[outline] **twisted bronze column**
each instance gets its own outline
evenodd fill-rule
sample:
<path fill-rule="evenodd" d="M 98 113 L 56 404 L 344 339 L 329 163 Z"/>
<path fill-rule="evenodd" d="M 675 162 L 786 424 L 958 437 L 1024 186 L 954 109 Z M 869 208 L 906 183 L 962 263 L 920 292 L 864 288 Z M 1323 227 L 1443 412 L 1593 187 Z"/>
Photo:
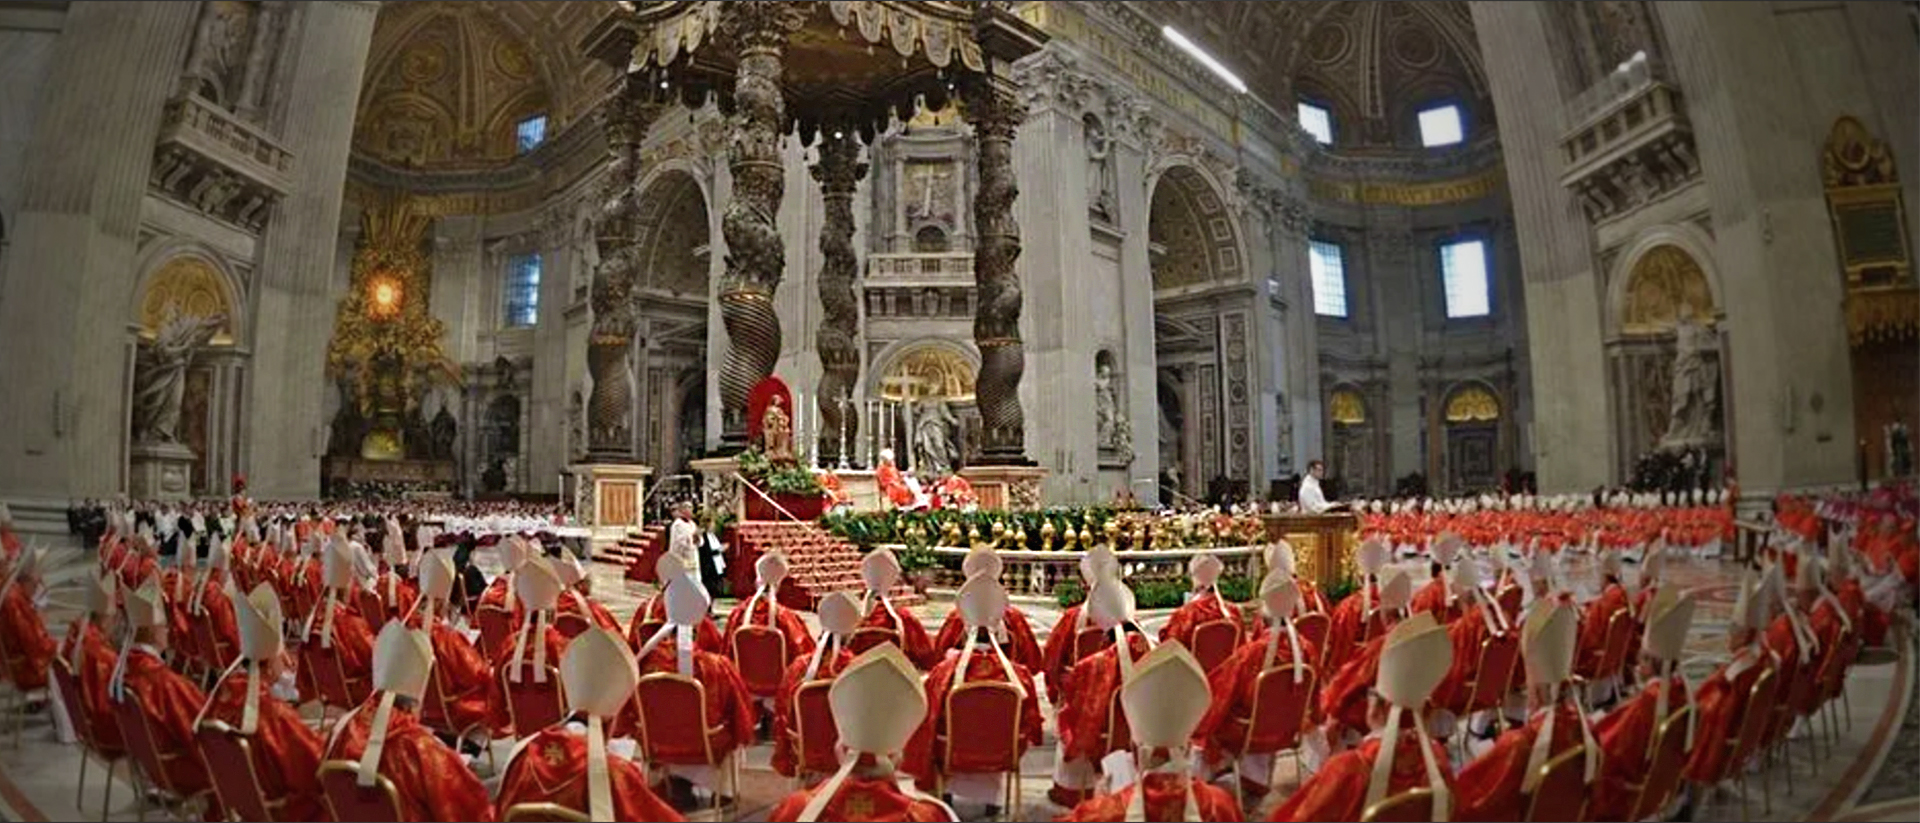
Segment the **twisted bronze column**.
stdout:
<path fill-rule="evenodd" d="M 721 315 L 730 343 L 720 374 L 724 440 L 731 446 L 744 445 L 746 431 L 745 406 L 752 387 L 772 373 L 781 349 L 781 326 L 772 301 L 784 269 L 784 246 L 776 221 L 784 187 L 779 141 L 786 120 L 781 85 L 786 38 L 804 21 L 805 3 L 772 1 L 725 4 L 719 30 L 740 50 L 733 95 L 735 110 L 729 125 L 728 164 L 734 190 L 722 217 L 722 231 L 727 247 L 726 268 L 719 294 Z"/>
<path fill-rule="evenodd" d="M 853 284 L 857 271 L 852 200 L 858 181 L 866 175 L 867 165 L 858 161 L 859 145 L 851 134 L 824 137 L 817 160 L 810 175 L 820 184 L 824 202 L 824 218 L 819 243 L 824 260 L 818 285 L 825 318 L 816 333 L 816 346 L 822 365 L 817 398 L 820 424 L 819 459 L 822 466 L 839 459 L 856 434 L 858 415 L 845 415 L 860 375 L 860 358 L 857 346 L 858 312 Z"/>
<path fill-rule="evenodd" d="M 976 238 L 973 261 L 978 301 L 973 333 L 982 358 L 976 384 L 977 403 L 982 419 L 981 463 L 991 465 L 1029 465 L 1024 450 L 1024 421 L 1018 390 L 1024 368 L 1024 347 L 1018 330 L 1023 297 L 1015 264 L 1021 250 L 1019 229 L 1011 210 L 1018 193 L 1012 162 L 1012 145 L 1016 130 L 1024 118 L 1024 107 L 1009 90 L 996 88 L 995 78 L 989 77 L 962 86 L 965 115 L 974 130 L 979 188 L 973 203 Z"/>
<path fill-rule="evenodd" d="M 633 380 L 630 359 L 635 323 L 631 299 L 637 265 L 633 250 L 639 169 L 637 146 L 658 110 L 658 105 L 641 99 L 637 88 L 629 88 L 612 97 L 600 113 L 609 151 L 607 173 L 602 181 L 594 231 L 599 263 L 594 273 L 590 301 L 594 316 L 589 338 L 588 366 L 593 384 L 587 410 L 589 454 L 595 458 L 626 461 L 634 458 L 633 419 Z"/>

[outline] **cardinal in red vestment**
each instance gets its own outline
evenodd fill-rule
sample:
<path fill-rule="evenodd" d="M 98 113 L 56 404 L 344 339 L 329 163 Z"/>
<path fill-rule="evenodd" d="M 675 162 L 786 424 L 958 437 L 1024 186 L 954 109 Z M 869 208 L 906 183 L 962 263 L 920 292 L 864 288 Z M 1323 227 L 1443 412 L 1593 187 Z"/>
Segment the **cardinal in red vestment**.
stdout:
<path fill-rule="evenodd" d="M 578 558 L 569 551 L 563 551 L 560 556 L 550 560 L 563 587 L 556 605 L 556 618 L 569 615 L 585 619 L 589 625 L 601 627 L 623 636 L 623 628 L 616 617 L 602 604 L 592 597 L 592 578 Z"/>
<path fill-rule="evenodd" d="M 1081 658 L 1074 654 L 1078 636 L 1091 626 L 1083 602 L 1067 608 L 1056 622 L 1042 650 L 1040 671 L 1045 677 L 1049 702 L 1055 706 L 1061 705 L 1061 688 L 1069 671 Z M 1100 545 L 1086 551 L 1081 558 L 1078 565 L 1082 581 L 1089 590 L 1102 575 L 1118 576 L 1118 564 L 1110 546 Z M 1090 643 L 1086 653 L 1091 654 L 1092 650 Z"/>
<path fill-rule="evenodd" d="M 1133 661 L 1145 655 L 1153 646 L 1133 622 L 1134 595 L 1129 587 L 1117 576 L 1101 575 L 1089 592 L 1086 604 L 1087 613 L 1095 628 L 1114 634 L 1116 643 L 1081 660 L 1067 673 L 1062 690 L 1065 700 L 1057 706 L 1058 755 L 1049 797 L 1056 805 L 1071 807 L 1086 799 L 1094 787 L 1098 774 L 1098 763 L 1109 753 L 1124 747 L 1112 734 L 1119 721 L 1118 693 L 1127 672 L 1132 670 Z"/>
<path fill-rule="evenodd" d="M 359 583 L 356 551 L 345 537 L 336 536 L 327 544 L 322 564 L 327 596 L 316 603 L 301 632 L 300 666 L 308 670 L 327 663 L 319 650 L 331 650 L 336 653 L 352 699 L 364 700 L 372 662 L 373 632 L 355 605 L 352 589 Z M 319 697 L 316 684 L 309 679 L 302 684 L 301 701 Z"/>
<path fill-rule="evenodd" d="M 695 626 L 709 615 L 710 597 L 693 575 L 684 569 L 663 581 L 666 587 L 663 593 L 668 620 L 636 653 L 641 678 L 654 673 L 673 673 L 698 681 L 703 687 L 705 704 L 703 708 L 704 728 L 709 730 L 703 745 L 651 741 L 644 755 L 650 767 L 722 795 L 732 794 L 728 770 L 715 767 L 733 756 L 735 750 L 751 744 L 755 725 L 754 710 L 743 679 L 729 657 L 697 649 L 693 641 Z"/>
<path fill-rule="evenodd" d="M 726 618 L 722 645 L 730 651 L 736 634 L 745 627 L 754 626 L 779 632 L 784 637 L 788 661 L 810 654 L 815 644 L 800 614 L 792 609 L 782 608 L 778 601 L 778 592 L 788 573 L 789 565 L 785 553 L 778 550 L 770 550 L 762 554 L 755 564 L 757 587 L 753 594 L 735 606 Z"/>
<path fill-rule="evenodd" d="M 1603 754 L 1600 778 L 1586 816 L 1594 820 L 1640 819 L 1661 811 L 1654 808 L 1636 810 L 1644 784 L 1648 781 L 1660 730 L 1691 702 L 1685 680 L 1677 674 L 1695 608 L 1694 599 L 1665 586 L 1645 608 L 1647 623 L 1641 651 L 1641 690 L 1599 721 L 1593 729 Z M 1684 726 L 1669 728 L 1665 733 L 1685 736 L 1684 748 L 1692 749 L 1698 717 L 1690 714 Z"/>
<path fill-rule="evenodd" d="M 902 770 L 915 776 L 923 789 L 932 789 L 943 777 L 953 799 L 986 804 L 991 812 L 998 811 L 997 800 L 1005 795 L 997 763 L 972 762 L 964 758 L 949 760 L 948 750 L 955 731 L 946 700 L 953 691 L 968 683 L 993 682 L 1010 684 L 1021 692 L 1014 748 L 1021 752 L 1041 743 L 1043 733 L 1038 693 L 1028 668 L 1010 658 L 992 636 L 1008 609 L 1007 596 L 995 576 L 982 573 L 969 578 L 958 590 L 956 607 L 972 638 L 958 653 L 947 655 L 928 672 L 926 686 L 929 707 L 926 718 L 907 746 Z M 958 731 L 962 736 L 984 733 L 980 728 L 962 726 Z"/>
<path fill-rule="evenodd" d="M 323 805 L 317 775 L 323 751 L 323 741 L 290 704 L 273 696 L 271 690 L 283 671 L 284 635 L 281 604 L 270 584 L 263 583 L 232 605 L 237 621 L 239 659 L 216 684 L 197 722 L 218 721 L 249 740 L 253 772 L 267 803 L 279 804 L 278 819 L 289 821 L 318 820 L 328 816 Z"/>
<path fill-rule="evenodd" d="M 1690 782 L 1712 786 L 1733 775 L 1732 751 L 1737 742 L 1743 717 L 1754 685 L 1762 674 L 1771 672 L 1778 677 L 1777 660 L 1762 642 L 1762 629 L 1768 624 L 1770 595 L 1766 587 L 1750 575 L 1742 580 L 1728 628 L 1729 651 L 1734 656 L 1701 686 L 1694 696 L 1699 718 L 1686 769 L 1686 777 Z"/>
<path fill-rule="evenodd" d="M 1275 811 L 1272 821 L 1358 820 L 1379 803 L 1416 788 L 1429 788 L 1437 820 L 1449 820 L 1455 782 L 1445 749 L 1430 737 L 1417 715 L 1450 666 L 1451 646 L 1445 632 L 1429 612 L 1401 620 L 1385 637 L 1378 664 L 1377 699 L 1371 701 L 1367 719 L 1375 732 L 1355 747 L 1335 755 Z"/>
<path fill-rule="evenodd" d="M 489 722 L 495 736 L 511 733 L 521 738 L 538 730 L 534 728 L 519 728 L 507 690 L 510 684 L 527 683 L 546 684 L 554 674 L 549 670 L 558 667 L 567 640 L 550 622 L 561 588 L 560 582 L 551 565 L 545 558 L 535 557 L 522 564 L 513 576 L 513 584 L 518 602 L 524 609 L 524 615 L 514 634 L 494 658 L 494 675 L 488 679 L 487 700 Z"/>
<path fill-rule="evenodd" d="M 156 544 L 151 530 L 142 524 L 131 543 L 132 549 L 121 554 L 112 570 L 119 576 L 119 588 L 123 593 L 137 591 L 147 579 L 157 577 L 159 570 Z"/>
<path fill-rule="evenodd" d="M 45 548 L 35 547 L 21 552 L 13 563 L 6 581 L 0 585 L 0 630 L 9 658 L 8 678 L 16 690 L 22 692 L 39 691 L 47 688 L 51 662 L 58 646 L 49 634 L 36 602 L 41 593 L 42 569 L 46 554 Z"/>
<path fill-rule="evenodd" d="M 109 639 L 116 619 L 117 577 L 97 568 L 89 574 L 85 582 L 87 614 L 71 623 L 59 651 L 60 657 L 68 663 L 80 693 L 81 706 L 66 706 L 70 716 L 82 712 L 86 715 L 96 751 L 105 757 L 113 757 L 124 753 L 124 745 L 109 697 L 109 687 L 118 658 L 118 651 Z"/>
<path fill-rule="evenodd" d="M 890 549 L 879 547 L 868 552 L 862 560 L 862 575 L 866 589 L 863 601 L 871 604 L 860 628 L 875 628 L 894 632 L 903 651 L 915 664 L 923 669 L 931 667 L 935 657 L 931 641 L 923 625 L 910 614 L 902 616 L 890 602 L 889 593 L 900 577 L 901 568 L 898 560 Z"/>
<path fill-rule="evenodd" d="M 1195 731 L 1194 739 L 1204 747 L 1208 774 L 1217 775 L 1244 746 L 1254 710 L 1255 690 L 1263 674 L 1297 664 L 1291 675 L 1298 684 L 1318 675 L 1310 669 L 1318 654 L 1310 639 L 1301 637 L 1291 623 L 1303 604 L 1297 584 L 1288 571 L 1276 568 L 1262 580 L 1260 596 L 1273 626 L 1264 636 L 1242 643 L 1228 659 L 1207 675 L 1212 702 Z M 1256 805 L 1268 790 L 1273 764 L 1272 753 L 1239 755 L 1240 788 L 1250 805 Z M 1263 706 L 1265 712 L 1299 710 L 1302 714 L 1302 727 L 1309 723 L 1313 707 L 1312 695 L 1308 694 L 1302 707 Z"/>
<path fill-rule="evenodd" d="M 1160 632 L 1160 641 L 1179 641 L 1183 646 L 1192 647 L 1195 630 L 1201 625 L 1216 621 L 1227 621 L 1235 627 L 1242 641 L 1261 633 L 1259 623 L 1250 625 L 1244 612 L 1237 606 L 1224 600 L 1218 592 L 1217 582 L 1225 567 L 1218 558 L 1209 554 L 1197 554 L 1192 557 L 1188 565 L 1189 575 L 1194 587 L 1194 592 L 1188 601 L 1176 609 Z"/>
<path fill-rule="evenodd" d="M 1314 581 L 1300 578 L 1296 572 L 1296 553 L 1291 543 L 1283 539 L 1268 546 L 1264 553 L 1268 571 L 1279 570 L 1294 581 L 1300 596 L 1299 614 L 1316 613 L 1331 616 L 1331 610 L 1325 598 Z"/>
<path fill-rule="evenodd" d="M 1606 637 L 1611 618 L 1617 612 L 1625 612 L 1629 607 L 1629 598 L 1621 578 L 1619 551 L 1602 549 L 1601 559 L 1602 589 L 1600 595 L 1586 605 L 1580 624 L 1576 669 L 1576 673 L 1591 680 L 1613 673 L 1601 673 L 1597 671 L 1603 655 Z"/>
<path fill-rule="evenodd" d="M 1447 571 L 1458 562 L 1462 555 L 1465 544 L 1464 539 L 1452 532 L 1444 532 L 1435 538 L 1429 550 L 1431 579 L 1412 596 L 1410 608 L 1411 613 L 1434 611 L 1437 621 L 1444 625 L 1450 623 L 1465 610 L 1465 604 L 1456 602 L 1457 587 L 1450 585 Z"/>
<path fill-rule="evenodd" d="M 903 749 L 927 713 L 927 698 L 917 669 L 894 644 L 881 644 L 851 661 L 830 688 L 829 699 L 841 746 L 848 754 L 839 770 L 816 787 L 796 791 L 777 804 L 767 817 L 770 821 L 808 823 L 824 820 L 847 821 L 955 821 L 960 818 L 946 804 L 913 788 L 895 772 Z"/>
<path fill-rule="evenodd" d="M 1189 774 L 1187 755 L 1189 741 L 1209 709 L 1208 677 L 1192 654 L 1178 641 L 1165 641 L 1135 663 L 1118 696 L 1136 746 L 1131 779 L 1077 805 L 1062 821 L 1204 821 L 1216 823 L 1245 820 L 1240 804 L 1226 791 Z"/>
<path fill-rule="evenodd" d="M 620 633 L 595 626 L 573 639 L 560 662 L 560 672 L 568 705 L 575 715 L 569 722 L 548 727 L 518 743 L 508 758 L 496 803 L 504 816 L 511 816 L 516 805 L 552 803 L 597 820 L 650 821 L 681 821 L 684 817 L 650 790 L 644 770 L 634 761 L 607 751 L 608 727 L 631 702 L 638 677 L 635 660 Z"/>
<path fill-rule="evenodd" d="M 373 589 L 377 598 L 385 608 L 385 613 L 377 616 L 369 615 L 363 617 L 383 623 L 390 618 L 406 615 L 412 611 L 419 594 L 417 584 L 405 574 L 412 567 L 397 520 L 388 520 L 388 527 L 381 544 L 383 567 L 375 578 Z"/>
<path fill-rule="evenodd" d="M 1485 648 L 1490 639 L 1510 637 L 1515 628 L 1506 612 L 1496 600 L 1488 596 L 1482 586 L 1482 576 L 1479 564 L 1472 557 L 1462 557 L 1456 562 L 1450 582 L 1462 607 L 1462 613 L 1446 624 L 1454 659 L 1447 675 L 1433 695 L 1431 705 L 1458 719 L 1465 719 L 1469 713 L 1471 700 L 1479 677 Z"/>
<path fill-rule="evenodd" d="M 513 578 L 521 566 L 534 556 L 525 540 L 517 535 L 508 535 L 492 544 L 502 564 L 502 572 L 493 578 L 478 600 L 476 608 L 495 608 L 509 610 L 516 626 L 522 618 L 521 609 L 514 595 Z"/>
<path fill-rule="evenodd" d="M 183 800 L 210 791 L 211 785 L 195 740 L 193 724 L 206 699 L 200 688 L 167 666 L 164 655 L 168 646 L 165 599 L 158 577 L 150 576 L 141 588 L 124 596 L 124 610 L 130 634 L 119 659 L 109 693 L 116 704 L 133 698 L 138 702 L 154 747 L 165 764 L 165 774 L 151 777 L 164 777 L 164 788 Z M 217 802 L 209 804 L 208 820 L 224 819 Z M 121 728 L 122 737 L 126 739 L 126 727 Z"/>
<path fill-rule="evenodd" d="M 634 613 L 627 630 L 627 637 L 630 647 L 637 650 L 667 622 L 667 611 L 665 599 L 665 585 L 675 576 L 696 576 L 698 571 L 687 567 L 681 559 L 672 553 L 665 553 L 657 560 L 655 566 L 655 581 L 660 588 Z M 729 644 L 710 615 L 703 615 L 694 629 L 695 647 L 713 654 L 726 655 L 730 653 Z"/>
<path fill-rule="evenodd" d="M 1028 619 L 1018 608 L 1008 604 L 994 631 L 1005 635 L 997 641 L 1002 645 L 1002 651 L 1014 662 L 1032 672 L 1041 672 L 1042 654 Z M 960 610 L 956 609 L 949 613 L 932 642 L 932 647 L 936 657 L 948 651 L 961 649 L 969 634 Z M 1003 565 L 996 552 L 984 543 L 973 548 L 962 561 L 962 574 L 967 579 L 984 574 L 998 580 Z M 937 712 L 939 705 L 937 700 L 934 705 Z"/>
<path fill-rule="evenodd" d="M 823 635 L 809 656 L 796 657 L 789 663 L 774 704 L 772 766 L 777 773 L 787 777 L 804 776 L 798 737 L 801 731 L 797 714 L 797 693 L 807 683 L 833 680 L 854 657 L 843 646 L 860 623 L 859 605 L 847 592 L 832 592 L 818 602 L 817 611 Z"/>
<path fill-rule="evenodd" d="M 1386 637 L 1392 626 L 1404 621 L 1412 589 L 1410 578 L 1402 571 L 1395 571 L 1381 588 L 1379 602 L 1368 622 L 1386 627 L 1335 669 L 1332 677 L 1326 680 L 1319 693 L 1320 711 L 1326 722 L 1326 734 L 1330 743 L 1345 739 L 1347 734 L 1361 734 L 1371 726 L 1369 707 L 1371 690 L 1378 679 L 1380 662 L 1386 647 Z M 1335 664 L 1330 658 L 1327 664 L 1331 669 Z"/>
<path fill-rule="evenodd" d="M 894 454 L 892 448 L 883 448 L 880 453 L 880 461 L 875 472 L 877 485 L 892 507 L 898 509 L 912 508 L 916 503 L 916 496 L 908 486 L 903 475 L 894 463 Z"/>
<path fill-rule="evenodd" d="M 373 695 L 337 721 L 326 747 L 326 760 L 356 763 L 361 786 L 372 786 L 380 776 L 392 783 L 403 807 L 403 821 L 491 821 L 496 816 L 486 788 L 456 752 L 443 743 L 417 718 L 416 710 L 434 664 L 431 640 L 424 631 L 406 629 L 399 620 L 387 622 L 377 638 L 372 677 Z"/>
<path fill-rule="evenodd" d="M 428 724 L 438 728 L 463 732 L 490 725 L 488 694 L 494 679 L 494 669 L 471 641 L 444 616 L 448 613 L 450 597 L 457 583 L 457 572 L 450 549 L 435 548 L 421 553 L 416 565 L 421 591 L 412 614 L 406 616 L 406 626 L 429 632 L 435 660 L 431 684 L 438 688 L 445 717 L 422 717 Z"/>
<path fill-rule="evenodd" d="M 218 649 L 199 649 L 203 655 L 221 655 L 220 659 L 210 659 L 203 661 L 216 670 L 225 669 L 239 653 L 240 638 L 234 605 L 228 593 L 230 586 L 238 584 L 231 577 L 232 556 L 229 544 L 218 535 L 211 535 L 208 568 L 203 580 L 194 588 L 186 610 L 190 620 L 196 623 L 206 620 L 213 638 L 218 645 Z"/>
<path fill-rule="evenodd" d="M 1362 573 L 1362 581 L 1358 588 L 1335 606 L 1331 614 L 1326 646 L 1322 651 L 1325 669 L 1337 672 L 1367 641 L 1385 635 L 1384 619 L 1375 617 L 1382 593 L 1379 589 L 1380 575 L 1389 559 L 1391 550 L 1383 538 L 1376 536 L 1364 540 L 1356 551 L 1356 562 Z"/>
<path fill-rule="evenodd" d="M 1537 610 L 1530 615 L 1521 631 L 1522 656 L 1527 674 L 1529 721 L 1501 735 L 1492 746 L 1457 774 L 1457 819 L 1479 821 L 1516 821 L 1526 819 L 1540 782 L 1542 766 L 1564 752 L 1583 746 L 1583 784 L 1589 794 L 1599 774 L 1600 751 L 1585 717 L 1566 686 L 1571 673 L 1578 632 L 1577 613 L 1565 606 Z"/>

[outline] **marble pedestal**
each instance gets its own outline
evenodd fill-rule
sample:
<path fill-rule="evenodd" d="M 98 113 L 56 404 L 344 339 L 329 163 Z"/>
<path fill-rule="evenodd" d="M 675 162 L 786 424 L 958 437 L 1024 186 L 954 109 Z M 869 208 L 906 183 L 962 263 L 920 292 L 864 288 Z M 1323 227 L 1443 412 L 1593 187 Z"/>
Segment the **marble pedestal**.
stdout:
<path fill-rule="evenodd" d="M 135 443 L 130 450 L 129 494 L 135 500 L 184 500 L 193 497 L 190 488 L 193 464 L 197 458 L 191 449 L 179 443 Z"/>
<path fill-rule="evenodd" d="M 744 490 L 738 476 L 738 458 L 729 456 L 705 458 L 691 461 L 689 465 L 701 477 L 701 498 L 703 506 L 711 513 L 730 511 L 736 520 L 744 519 Z"/>
<path fill-rule="evenodd" d="M 990 466 L 970 466 L 960 470 L 959 475 L 971 484 L 981 509 L 1024 511 L 1041 508 L 1041 482 L 1048 473 L 1046 468 L 1038 466 Z"/>
<path fill-rule="evenodd" d="M 643 525 L 644 517 L 642 504 L 645 499 L 646 481 L 652 472 L 651 467 L 638 464 L 585 463 L 569 467 L 575 478 L 575 518 L 580 524 L 590 530 L 592 549 L 596 551 L 603 546 L 618 541 Z"/>

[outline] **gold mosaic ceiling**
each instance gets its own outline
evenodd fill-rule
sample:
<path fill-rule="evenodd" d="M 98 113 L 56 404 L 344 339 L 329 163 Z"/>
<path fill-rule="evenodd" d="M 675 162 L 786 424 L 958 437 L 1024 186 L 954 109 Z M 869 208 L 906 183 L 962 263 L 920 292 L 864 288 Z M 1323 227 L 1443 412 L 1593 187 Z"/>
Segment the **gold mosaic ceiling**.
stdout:
<path fill-rule="evenodd" d="M 548 115 L 547 136 L 552 137 L 595 102 L 613 78 L 612 69 L 579 53 L 577 45 L 594 24 L 614 10 L 613 3 L 578 0 L 539 2 L 532 0 L 425 1 L 384 4 L 377 19 L 356 122 L 355 147 L 359 153 L 402 167 L 485 168 L 509 161 L 516 155 L 515 128 L 520 120 L 535 114 Z"/>
<path fill-rule="evenodd" d="M 1354 0 L 1291 0 L 1282 3 L 1253 0 L 1152 0 L 1136 4 L 1153 19 L 1173 25 L 1214 53 L 1247 81 L 1253 93 L 1283 112 L 1291 112 L 1299 94 L 1332 107 L 1338 144 L 1419 144 L 1415 124 L 1418 110 L 1437 100 L 1459 101 L 1467 110 L 1470 134 L 1491 125 L 1484 67 L 1466 2 L 1459 0 L 1403 0 L 1399 2 L 1361 2 Z"/>

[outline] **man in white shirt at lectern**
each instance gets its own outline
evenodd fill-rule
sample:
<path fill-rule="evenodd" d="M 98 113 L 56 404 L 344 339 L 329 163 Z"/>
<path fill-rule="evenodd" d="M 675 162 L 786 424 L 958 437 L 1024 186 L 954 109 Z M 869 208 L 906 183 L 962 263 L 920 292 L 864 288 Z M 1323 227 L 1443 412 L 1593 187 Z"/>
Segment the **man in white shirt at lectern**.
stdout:
<path fill-rule="evenodd" d="M 1324 462 L 1316 459 L 1309 462 L 1307 474 L 1302 478 L 1298 491 L 1298 503 L 1302 512 L 1308 514 L 1318 514 L 1340 509 L 1339 505 L 1331 504 L 1326 500 L 1321 485 L 1321 480 L 1324 476 Z"/>

